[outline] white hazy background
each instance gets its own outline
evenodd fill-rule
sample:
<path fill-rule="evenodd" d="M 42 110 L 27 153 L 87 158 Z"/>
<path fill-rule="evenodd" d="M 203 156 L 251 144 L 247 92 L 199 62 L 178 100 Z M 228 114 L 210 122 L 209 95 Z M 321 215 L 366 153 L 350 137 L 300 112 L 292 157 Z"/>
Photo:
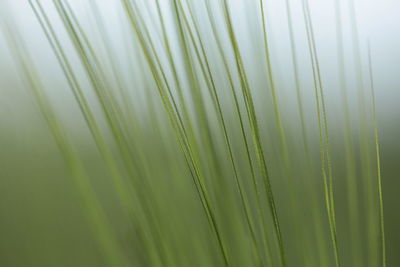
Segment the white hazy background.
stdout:
<path fill-rule="evenodd" d="M 398 213 L 399 202 L 398 195 L 400 166 L 400 48 L 400 0 L 354 0 L 355 19 L 358 31 L 359 50 L 362 62 L 364 86 L 368 87 L 368 66 L 367 41 L 371 48 L 373 74 L 375 82 L 376 103 L 382 150 L 385 210 L 387 220 L 388 242 L 388 253 L 394 263 L 400 264 L 398 252 L 400 240 L 400 231 L 395 231 L 400 223 L 400 216 L 389 216 Z M 46 89 L 54 104 L 62 113 L 75 135 L 80 136 L 82 120 L 78 123 L 79 112 L 66 82 L 59 66 L 55 57 L 27 1 L 23 0 L 0 0 L 0 23 L 11 21 L 17 25 L 21 35 L 26 42 L 36 66 L 46 85 Z M 309 0 L 323 82 L 328 103 L 330 125 L 338 127 L 342 122 L 342 104 L 340 95 L 337 53 L 337 40 L 334 0 Z M 31 131 L 26 131 L 29 127 L 35 130 L 36 115 L 32 115 L 32 102 L 27 91 L 17 89 L 23 86 L 8 49 L 6 40 L 0 31 L 0 136 L 12 135 L 22 142 L 30 142 Z M 293 72 L 285 1 L 281 0 L 266 1 L 265 13 L 267 18 L 274 74 L 277 84 L 279 101 L 286 119 L 298 124 L 296 102 L 294 94 Z M 231 0 L 234 23 L 249 74 L 255 84 L 266 81 L 265 72 L 258 67 L 266 63 L 258 56 L 262 51 L 260 18 L 258 14 L 253 16 L 258 7 L 258 0 Z M 295 44 L 299 64 L 300 76 L 304 96 L 310 104 L 305 108 L 308 114 L 314 114 L 312 78 L 301 0 L 289 0 L 291 7 Z M 355 77 L 354 32 L 351 26 L 351 0 L 339 0 L 343 33 L 345 72 L 350 108 L 354 114 L 352 121 L 357 122 L 357 83 Z M 99 7 L 116 50 L 124 48 L 124 26 L 119 18 L 120 4 L 118 0 L 96 0 Z M 75 70 L 79 70 L 81 66 L 50 0 L 46 0 L 42 2 L 59 35 L 61 42 L 72 60 L 76 60 Z M 90 34 L 93 29 L 94 21 L 87 1 L 77 0 L 69 0 L 83 26 Z M 155 9 L 144 11 L 144 16 L 149 25 L 154 24 L 154 19 L 157 15 Z M 130 59 L 120 52 L 117 59 L 121 65 L 128 64 Z M 140 106 L 142 96 L 139 93 L 132 96 Z M 257 99 L 258 106 L 269 105 L 261 100 Z M 130 73 L 123 73 L 126 79 L 130 79 Z M 142 0 L 142 4 L 146 6 L 147 0 Z M 257 38 L 251 38 L 255 35 L 261 35 Z M 82 80 L 86 79 L 82 71 Z M 154 34 L 158 34 L 155 27 Z M 94 32 L 93 39 L 97 38 Z"/>

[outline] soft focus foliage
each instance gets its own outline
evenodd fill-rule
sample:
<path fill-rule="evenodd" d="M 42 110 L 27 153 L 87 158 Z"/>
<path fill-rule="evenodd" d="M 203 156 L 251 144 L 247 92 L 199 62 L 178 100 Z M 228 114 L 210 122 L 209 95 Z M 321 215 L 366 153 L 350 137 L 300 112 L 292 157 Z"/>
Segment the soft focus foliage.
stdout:
<path fill-rule="evenodd" d="M 359 17 L 358 13 L 367 14 L 371 5 L 351 0 L 317 1 L 217 0 L 42 0 L 10 1 L 2 0 L 0 7 L 0 265 L 8 267 L 47 266 L 172 266 L 353 266 L 399 266 L 398 195 L 399 149 L 395 95 L 400 81 L 391 60 L 400 59 L 399 51 L 392 47 L 398 40 L 385 41 L 369 21 Z M 377 5 L 397 6 L 388 0 Z M 388 26 L 385 38 L 394 31 Z"/>

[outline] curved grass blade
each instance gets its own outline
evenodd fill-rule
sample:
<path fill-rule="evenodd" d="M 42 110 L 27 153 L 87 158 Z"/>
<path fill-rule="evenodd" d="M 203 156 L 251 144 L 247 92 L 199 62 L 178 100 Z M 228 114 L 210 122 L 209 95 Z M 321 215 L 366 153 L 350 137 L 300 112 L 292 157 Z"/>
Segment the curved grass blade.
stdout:
<path fill-rule="evenodd" d="M 371 92 L 372 100 L 372 109 L 374 129 L 375 145 L 376 158 L 377 170 L 378 190 L 379 200 L 379 207 L 381 243 L 381 248 L 382 266 L 385 267 L 387 266 L 386 252 L 385 229 L 384 215 L 383 196 L 382 185 L 381 168 L 380 149 L 379 140 L 378 125 L 376 107 L 376 102 L 374 81 L 373 76 L 372 63 L 371 50 L 368 42 L 368 67 L 370 79 Z"/>
<path fill-rule="evenodd" d="M 329 221 L 330 231 L 336 266 L 340 266 L 337 239 L 337 234 L 334 203 L 333 190 L 333 181 L 331 163 L 331 158 L 329 139 L 326 110 L 326 107 L 323 92 L 323 87 L 320 72 L 319 64 L 314 37 L 313 27 L 311 17 L 308 0 L 303 0 L 302 3 L 304 18 L 306 25 L 307 36 L 312 65 L 313 76 L 315 93 L 317 110 L 317 119 L 319 131 L 321 166 L 322 171 L 327 212 Z"/>

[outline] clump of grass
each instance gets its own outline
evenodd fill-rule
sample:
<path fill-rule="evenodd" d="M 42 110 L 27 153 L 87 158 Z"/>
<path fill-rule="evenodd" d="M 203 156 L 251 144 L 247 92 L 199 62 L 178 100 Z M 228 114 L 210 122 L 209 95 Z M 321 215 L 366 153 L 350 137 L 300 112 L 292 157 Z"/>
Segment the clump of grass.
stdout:
<path fill-rule="evenodd" d="M 367 116 L 368 99 L 362 83 L 361 54 L 353 5 L 348 6 L 352 14 L 353 46 L 356 81 L 359 94 L 359 154 L 356 153 L 349 109 L 340 3 L 335 0 L 339 84 L 344 111 L 344 142 L 339 148 L 333 145 L 329 116 L 329 103 L 316 40 L 312 12 L 307 0 L 301 1 L 305 37 L 301 38 L 295 36 L 291 0 L 284 1 L 287 18 L 290 66 L 285 77 L 293 80 L 293 88 L 289 88 L 297 106 L 295 119 L 286 116 L 288 103 L 280 84 L 279 68 L 273 64 L 275 50 L 266 11 L 270 3 L 262 0 L 249 4 L 242 2 L 246 10 L 239 12 L 243 17 L 256 16 L 257 25 L 237 24 L 240 18 L 235 1 L 152 0 L 148 1 L 124 0 L 106 4 L 91 0 L 83 3 L 87 17 L 83 17 L 75 3 L 67 0 L 53 0 L 49 6 L 38 0 L 29 0 L 29 4 L 50 48 L 63 77 L 57 83 L 66 83 L 79 110 L 89 134 L 85 139 L 93 141 L 94 167 L 85 165 L 82 150 L 70 136 L 70 130 L 57 109 L 57 102 L 52 103 L 34 60 L 12 17 L 5 17 L 1 25 L 17 68 L 38 107 L 69 170 L 68 174 L 81 197 L 88 224 L 108 266 L 348 266 L 364 266 L 370 260 L 376 263 L 381 252 L 381 266 L 386 266 L 386 253 L 380 152 L 371 57 L 368 49 L 368 66 L 371 90 L 371 123 Z M 238 26 L 251 28 L 253 58 L 246 48 L 246 36 Z M 93 174 L 100 166 L 104 169 L 105 183 L 110 184 L 110 188 L 99 190 L 100 178 Z M 306 44 L 309 62 L 301 62 L 297 51 L 299 42 Z M 117 19 L 112 26 L 103 4 L 115 7 Z M 114 219 L 112 205 L 120 209 L 125 220 Z M 337 198 L 341 190 L 347 191 L 347 202 L 343 204 Z M 265 68 L 249 66 L 248 61 L 264 64 Z M 368 227 L 361 226 L 362 215 L 368 218 Z M 377 231 L 380 235 L 381 251 L 375 243 Z M 342 253 L 350 241 L 351 256 Z M 339 178 L 341 162 L 345 165 L 343 179 Z M 334 159 L 337 153 L 346 155 L 343 161 Z M 307 113 L 307 105 L 314 106 L 314 113 Z M 114 196 L 114 200 L 105 197 L 103 190 Z M 303 75 L 302 64 L 311 66 Z M 259 103 L 272 103 L 271 108 L 263 107 Z M 314 95 L 309 99 L 307 88 L 312 89 Z M 302 78 L 310 81 L 312 85 L 303 85 Z M 292 126 L 299 119 L 299 131 Z M 370 126 L 373 131 L 373 138 L 367 134 Z M 376 161 L 376 181 L 372 159 Z M 363 246 L 365 230 L 368 244 Z M 122 224 L 126 231 L 120 234 Z M 359 210 L 360 202 L 366 205 Z M 373 149 L 376 156 L 369 155 Z M 367 194 L 358 194 L 363 189 Z"/>

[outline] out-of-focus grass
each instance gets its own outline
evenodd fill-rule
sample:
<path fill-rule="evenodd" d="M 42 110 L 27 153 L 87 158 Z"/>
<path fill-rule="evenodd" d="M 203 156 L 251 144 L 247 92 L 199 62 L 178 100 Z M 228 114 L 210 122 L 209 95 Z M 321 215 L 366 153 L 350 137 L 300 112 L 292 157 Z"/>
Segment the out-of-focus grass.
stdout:
<path fill-rule="evenodd" d="M 336 90 L 342 94 L 340 107 L 345 111 L 332 123 L 329 106 L 334 102 L 327 93 L 314 30 L 313 16 L 307 0 L 300 1 L 305 34 L 301 40 L 294 33 L 291 1 L 286 1 L 290 61 L 283 75 L 274 63 L 271 28 L 268 19 L 268 1 L 193 1 L 189 0 L 149 1 L 123 0 L 114 2 L 57 0 L 51 1 L 30 0 L 26 4 L 35 20 L 45 47 L 41 53 L 52 58 L 49 71 L 45 72 L 22 29 L 5 1 L 1 6 L 1 34 L 10 54 L 4 57 L 10 77 L 1 82 L 5 86 L 0 96 L 16 102 L 7 109 L 19 111 L 3 118 L 0 142 L 1 176 L 0 265 L 5 266 L 386 266 L 385 228 L 388 218 L 383 212 L 384 156 L 381 162 L 371 53 L 362 53 L 352 1 L 349 6 L 352 16 L 354 77 L 347 77 L 344 62 L 344 45 L 340 3 L 336 1 L 336 25 L 339 85 Z M 359 99 L 350 100 L 346 79 L 355 80 Z M 296 51 L 299 42 L 306 46 L 307 62 L 301 62 Z M 294 83 L 288 88 L 282 88 L 282 77 Z M 365 73 L 362 66 L 362 57 L 369 63 Z M 351 114 L 353 104 L 360 112 Z"/>

